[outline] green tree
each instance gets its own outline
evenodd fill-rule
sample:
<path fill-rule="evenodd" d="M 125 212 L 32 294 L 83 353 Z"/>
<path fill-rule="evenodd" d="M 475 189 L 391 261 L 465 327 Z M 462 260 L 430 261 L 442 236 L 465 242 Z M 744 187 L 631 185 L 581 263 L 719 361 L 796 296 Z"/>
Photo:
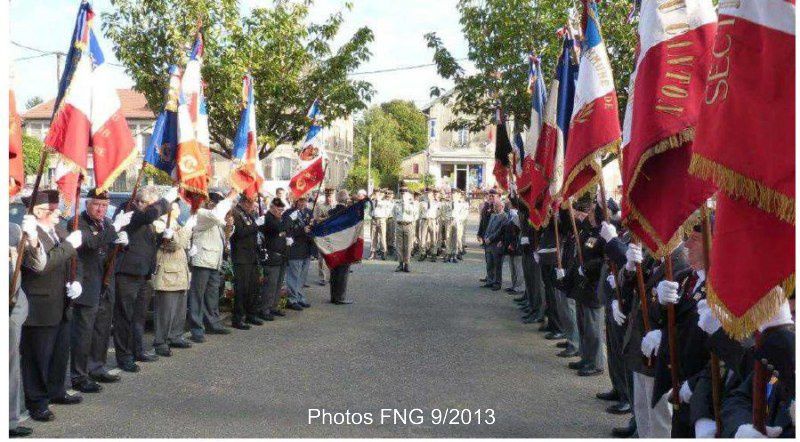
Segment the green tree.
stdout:
<path fill-rule="evenodd" d="M 38 138 L 24 134 L 23 134 L 22 138 L 23 146 L 23 164 L 25 175 L 34 175 L 37 173 L 42 154 L 45 145 Z"/>
<path fill-rule="evenodd" d="M 381 109 L 392 117 L 398 124 L 400 129 L 399 138 L 410 145 L 410 150 L 409 154 L 417 153 L 427 148 L 428 141 L 427 130 L 427 117 L 416 106 L 412 101 L 398 100 L 393 100 L 380 105 Z"/>
<path fill-rule="evenodd" d="M 292 2 L 278 0 L 270 7 L 253 9 L 249 14 L 241 14 L 238 0 L 165 0 L 161 1 L 111 0 L 114 10 L 103 15 L 105 33 L 115 43 L 114 52 L 135 82 L 135 88 L 145 95 L 152 110 L 162 109 L 170 65 L 183 62 L 200 22 L 204 40 L 204 60 L 203 71 L 210 118 L 209 128 L 212 141 L 221 146 L 220 156 L 229 157 L 230 142 L 239 119 L 242 77 L 249 69 L 254 78 L 257 107 L 257 124 L 262 158 L 272 146 L 300 141 L 307 129 L 306 111 L 315 98 L 321 99 L 323 112 L 330 121 L 365 108 L 374 91 L 370 83 L 346 77 L 372 56 L 368 46 L 375 37 L 367 26 L 357 29 L 341 47 L 334 49 L 330 44 L 339 32 L 345 17 L 340 10 L 319 23 L 310 23 L 309 14 L 314 0 Z"/>
<path fill-rule="evenodd" d="M 378 172 L 382 185 L 391 186 L 396 184 L 399 178 L 402 159 L 411 153 L 413 146 L 401 138 L 401 126 L 392 115 L 386 112 L 379 106 L 373 106 L 364 113 L 360 119 L 356 121 L 354 132 L 354 154 L 358 162 L 364 161 L 365 168 L 368 156 L 370 134 L 372 139 L 372 167 Z"/>
<path fill-rule="evenodd" d="M 357 159 L 356 163 L 349 173 L 345 181 L 344 186 L 349 190 L 354 191 L 360 189 L 368 189 L 368 166 L 366 157 L 361 157 Z M 382 185 L 380 173 L 378 169 L 373 167 L 371 171 L 371 176 L 373 184 L 373 188 L 377 188 Z"/>
<path fill-rule="evenodd" d="M 28 99 L 25 104 L 25 109 L 28 110 L 42 103 L 43 103 L 43 99 L 39 96 L 35 96 Z"/>
<path fill-rule="evenodd" d="M 527 76 L 530 52 L 534 51 L 541 59 L 546 82 L 553 78 L 562 45 L 556 31 L 566 25 L 571 15 L 577 21 L 573 0 L 486 0 L 480 2 L 460 0 L 457 5 L 463 34 L 468 44 L 467 58 L 475 67 L 475 73 L 467 75 L 463 67 L 437 34 L 432 32 L 425 35 L 428 47 L 433 50 L 433 58 L 440 76 L 454 81 L 453 107 L 456 114 L 461 116 L 450 123 L 446 129 L 452 130 L 466 126 L 472 131 L 479 131 L 492 122 L 497 103 L 518 124 L 517 128 L 522 129 L 530 119 L 530 95 L 527 91 Z M 630 8 L 631 0 L 607 0 L 599 4 L 600 21 L 613 69 L 619 98 L 621 116 L 628 98 L 625 90 L 633 65 L 633 54 L 636 46 L 635 25 L 627 23 L 626 18 Z M 431 92 L 435 96 L 442 91 L 434 87 Z"/>

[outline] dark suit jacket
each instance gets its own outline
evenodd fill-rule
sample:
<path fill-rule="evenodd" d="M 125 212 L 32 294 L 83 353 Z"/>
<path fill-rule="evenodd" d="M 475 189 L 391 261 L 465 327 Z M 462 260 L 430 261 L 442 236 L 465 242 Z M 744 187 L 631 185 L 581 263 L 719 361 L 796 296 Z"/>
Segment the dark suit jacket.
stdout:
<path fill-rule="evenodd" d="M 124 229 L 128 233 L 129 243 L 118 256 L 117 261 L 116 273 L 138 276 L 150 276 L 155 272 L 156 258 L 160 237 L 155 232 L 152 223 L 168 211 L 169 203 L 163 198 L 141 210 L 135 209 L 130 222 Z"/>
<path fill-rule="evenodd" d="M 286 227 L 286 234 L 294 240 L 292 246 L 288 247 L 287 256 L 290 260 L 304 259 L 310 256 L 312 249 L 312 238 L 305 232 L 304 228 L 309 224 L 312 217 L 310 209 L 305 209 L 301 214 L 297 209 L 293 208 L 283 213 L 283 222 Z M 292 213 L 298 212 L 296 221 L 291 219 Z"/>
<path fill-rule="evenodd" d="M 117 234 L 109 218 L 105 218 L 102 224 L 103 228 L 99 228 L 98 224 L 91 220 L 85 211 L 79 216 L 78 227 L 82 234 L 82 243 L 78 250 L 78 257 L 82 270 L 82 278 L 81 282 L 83 290 L 81 296 L 74 300 L 75 304 L 86 306 L 98 306 L 102 288 L 102 282 L 106 261 L 110 252 L 114 247 L 113 243 L 117 238 Z M 73 222 L 71 219 L 68 224 L 71 228 Z M 113 288 L 114 284 L 109 284 L 109 288 Z"/>
<path fill-rule="evenodd" d="M 267 250 L 268 258 L 266 262 L 266 266 L 280 266 L 286 262 L 286 243 L 285 226 L 282 220 L 268 211 L 265 216 L 265 222 L 262 228 L 265 240 L 265 246 Z"/>
<path fill-rule="evenodd" d="M 234 230 L 230 240 L 231 244 L 231 259 L 233 264 L 258 264 L 259 251 L 258 248 L 258 239 L 259 227 L 256 223 L 256 215 L 247 213 L 238 205 L 233 209 L 234 223 Z"/>
<path fill-rule="evenodd" d="M 76 255 L 76 250 L 67 242 L 63 240 L 67 234 L 63 229 L 56 227 L 56 233 L 61 241 L 57 246 L 47 233 L 39 227 L 39 239 L 47 255 L 47 262 L 43 269 L 38 271 L 26 267 L 22 267 L 22 288 L 28 299 L 29 305 L 29 311 L 25 326 L 56 326 L 66 317 L 69 305 L 66 296 L 66 283 L 71 281 L 71 258 Z M 81 280 L 80 267 L 76 279 Z"/>

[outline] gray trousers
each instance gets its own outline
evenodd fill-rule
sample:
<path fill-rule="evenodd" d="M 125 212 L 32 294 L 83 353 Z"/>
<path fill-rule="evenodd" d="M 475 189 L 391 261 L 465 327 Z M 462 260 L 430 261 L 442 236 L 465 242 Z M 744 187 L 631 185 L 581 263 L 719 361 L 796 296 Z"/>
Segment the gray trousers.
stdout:
<path fill-rule="evenodd" d="M 219 310 L 219 290 L 222 278 L 220 270 L 193 266 L 191 269 L 191 279 L 190 288 L 187 295 L 187 304 L 188 308 L 187 319 L 192 336 L 204 336 L 206 328 L 221 328 L 221 320 Z"/>
<path fill-rule="evenodd" d="M 576 314 L 576 304 L 575 300 L 567 297 L 561 290 L 554 289 L 554 297 L 558 312 L 559 320 L 559 325 L 568 342 L 567 350 L 578 350 L 580 345 L 580 339 L 578 329 Z"/>
<path fill-rule="evenodd" d="M 397 225 L 394 218 L 387 218 L 386 225 L 386 242 L 387 250 L 391 251 L 395 251 L 397 247 L 396 240 L 396 229 Z"/>
<path fill-rule="evenodd" d="M 603 329 L 605 317 L 604 308 L 592 308 L 582 303 L 578 302 L 579 313 L 577 316 L 580 321 L 581 359 L 587 368 L 603 368 L 606 364 L 604 346 Z"/>
<path fill-rule="evenodd" d="M 623 343 L 626 330 L 625 323 L 621 326 L 617 325 L 613 318 L 612 309 L 609 302 L 606 307 L 605 322 L 606 337 L 607 359 L 608 370 L 613 390 L 617 392 L 620 396 L 620 402 L 626 402 L 630 403 L 631 397 L 631 393 L 632 372 L 626 369 L 626 365 L 624 360 Z"/>
<path fill-rule="evenodd" d="M 372 220 L 373 226 L 373 234 L 371 238 L 371 251 L 375 253 L 381 252 L 385 254 L 388 252 L 387 243 L 387 218 L 375 218 Z"/>
<path fill-rule="evenodd" d="M 265 282 L 261 288 L 262 292 L 263 304 L 262 314 L 266 315 L 272 311 L 277 310 L 280 298 L 280 290 L 283 284 L 286 270 L 286 265 L 281 265 L 277 266 L 264 266 Z"/>
<path fill-rule="evenodd" d="M 307 258 L 302 259 L 293 259 L 289 260 L 286 275 L 286 283 L 288 291 L 289 301 L 295 303 L 307 301 L 303 293 L 303 286 L 307 277 L 309 264 L 310 260 Z"/>
<path fill-rule="evenodd" d="M 137 356 L 141 356 L 144 352 L 144 331 L 147 309 L 152 293 L 152 285 L 150 281 L 141 277 L 137 277 L 124 274 L 116 274 L 115 304 L 113 320 L 115 353 L 118 365 L 134 361 Z"/>
<path fill-rule="evenodd" d="M 516 292 L 522 292 L 524 288 L 524 278 L 522 266 L 522 259 L 521 255 L 508 255 L 508 261 L 510 270 L 511 278 L 511 288 Z"/>
<path fill-rule="evenodd" d="M 404 264 L 408 264 L 410 261 L 414 238 L 414 222 L 405 224 L 397 223 L 397 236 L 396 240 L 398 249 L 397 252 L 398 262 Z"/>
<path fill-rule="evenodd" d="M 154 337 L 153 346 L 157 348 L 162 347 L 166 347 L 171 343 L 182 341 L 183 337 L 187 307 L 187 300 L 186 291 L 156 291 L 154 297 L 155 310 L 154 321 Z"/>
<path fill-rule="evenodd" d="M 10 359 L 9 376 L 9 429 L 15 429 L 19 424 L 20 417 L 24 398 L 20 362 L 20 345 L 22 326 L 28 315 L 28 303 L 24 292 L 20 289 L 18 292 L 18 298 L 9 318 L 9 355 Z"/>
<path fill-rule="evenodd" d="M 524 253 L 521 255 L 523 276 L 525 283 L 525 291 L 527 300 L 530 307 L 537 317 L 542 317 L 544 314 L 544 300 L 545 290 L 542 278 L 542 273 L 540 265 L 536 263 L 531 253 Z"/>

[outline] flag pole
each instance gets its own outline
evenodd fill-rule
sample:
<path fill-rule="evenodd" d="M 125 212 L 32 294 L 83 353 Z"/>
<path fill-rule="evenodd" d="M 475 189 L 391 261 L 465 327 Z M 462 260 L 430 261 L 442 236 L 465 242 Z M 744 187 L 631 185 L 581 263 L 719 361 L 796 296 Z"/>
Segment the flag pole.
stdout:
<path fill-rule="evenodd" d="M 604 220 L 610 224 L 610 216 L 608 208 L 602 165 L 602 161 L 600 161 L 600 169 L 598 173 L 599 179 L 599 187 L 601 202 L 601 207 L 603 212 Z M 617 264 L 606 257 L 606 261 L 612 273 L 615 283 L 615 295 L 621 309 L 622 300 L 619 278 Z"/>
<path fill-rule="evenodd" d="M 555 237 L 556 263 L 556 268 L 561 268 L 562 264 L 561 250 L 560 243 L 559 225 L 560 211 L 560 204 L 557 204 L 555 212 L 553 214 L 554 229 Z"/>
<path fill-rule="evenodd" d="M 316 206 L 319 199 L 319 194 L 326 177 L 327 167 L 328 169 L 329 162 L 325 162 L 325 167 L 324 165 L 322 179 L 319 184 L 317 190 L 317 194 L 314 199 L 311 210 L 312 214 L 313 214 Z M 313 221 L 313 217 L 312 215 L 312 219 Z"/>
<path fill-rule="evenodd" d="M 721 388 L 720 361 L 718 355 L 710 350 L 710 364 L 712 388 L 712 405 L 716 427 L 716 432 L 715 437 L 719 438 L 721 434 L 722 423 L 721 418 Z M 700 209 L 703 239 L 704 261 L 705 270 L 707 275 L 710 268 L 710 262 L 711 242 L 712 236 L 711 231 L 710 220 L 706 203 L 704 203 Z"/>
<path fill-rule="evenodd" d="M 21 272 L 21 268 L 23 261 L 25 248 L 25 244 L 28 238 L 27 233 L 23 231 L 19 242 L 17 246 L 17 251 L 16 264 L 14 268 L 10 284 L 10 294 L 9 298 L 10 306 L 10 310 L 14 308 L 17 298 L 17 290 L 14 289 L 18 285 Z M 27 215 L 32 215 L 34 204 L 38 195 L 44 168 L 48 157 L 48 151 L 45 147 L 42 152 L 33 189 L 31 195 L 31 203 L 27 210 Z"/>
<path fill-rule="evenodd" d="M 74 209 L 73 207 L 74 214 L 72 222 L 72 231 L 75 231 L 79 229 L 80 199 L 81 187 L 84 177 L 82 173 L 79 176 L 76 188 L 74 204 Z M 75 281 L 77 274 L 77 270 L 78 258 L 77 254 L 71 259 L 70 268 L 70 282 Z"/>
<path fill-rule="evenodd" d="M 579 234 L 572 205 L 572 198 L 569 198 L 568 202 L 569 206 L 569 211 L 571 223 L 573 234 L 575 238 L 576 244 L 576 250 L 578 259 L 580 266 L 584 266 L 584 261 L 583 256 Z"/>
<path fill-rule="evenodd" d="M 105 264 L 105 268 L 102 281 L 102 288 L 104 289 L 108 288 L 110 282 L 110 278 L 115 261 L 117 255 L 122 248 L 122 245 L 117 245 L 112 251 Z M 138 191 L 140 187 L 143 176 L 143 172 L 147 164 L 146 160 L 143 158 L 141 166 L 137 175 L 137 179 L 131 193 L 131 197 L 126 204 L 123 213 L 130 210 L 137 196 Z"/>

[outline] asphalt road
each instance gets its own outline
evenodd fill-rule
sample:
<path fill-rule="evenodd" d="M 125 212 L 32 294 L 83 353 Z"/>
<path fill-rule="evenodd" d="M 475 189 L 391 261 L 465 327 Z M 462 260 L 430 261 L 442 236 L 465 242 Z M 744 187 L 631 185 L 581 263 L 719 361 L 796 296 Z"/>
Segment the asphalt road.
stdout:
<path fill-rule="evenodd" d="M 610 388 L 606 374 L 582 379 L 566 368 L 567 360 L 555 357 L 555 342 L 544 340 L 534 325 L 523 325 L 510 295 L 479 288 L 478 279 L 484 275 L 482 253 L 473 242 L 462 264 L 413 263 L 411 274 L 394 273 L 396 262 L 366 261 L 351 274 L 349 287 L 357 303 L 342 307 L 327 303 L 327 287 L 312 286 L 307 295 L 314 307 L 260 327 L 226 336 L 210 336 L 208 341 L 191 349 L 174 351 L 173 356 L 143 365 L 139 374 L 123 373 L 123 381 L 106 386 L 101 394 L 86 395 L 83 405 L 51 407 L 58 419 L 46 424 L 27 421 L 38 437 L 187 437 L 191 438 L 244 437 L 608 437 L 612 427 L 624 424 L 628 419 L 604 413 L 605 403 L 594 398 L 595 393 Z M 318 418 L 309 423 L 310 408 L 343 413 L 371 413 L 372 424 L 330 425 Z M 448 409 L 471 409 L 470 424 L 435 424 L 432 413 Z M 422 423 L 381 421 L 381 409 L 422 410 Z M 455 421 L 466 421 L 468 412 Z"/>

